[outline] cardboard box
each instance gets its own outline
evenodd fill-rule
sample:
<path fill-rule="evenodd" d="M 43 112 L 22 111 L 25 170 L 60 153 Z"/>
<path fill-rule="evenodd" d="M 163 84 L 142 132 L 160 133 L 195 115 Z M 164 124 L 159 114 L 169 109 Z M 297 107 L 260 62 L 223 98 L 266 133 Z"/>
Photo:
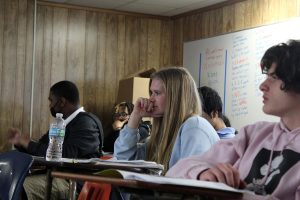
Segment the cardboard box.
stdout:
<path fill-rule="evenodd" d="M 142 97 L 149 98 L 149 83 L 150 79 L 148 78 L 135 77 L 131 77 L 131 78 L 124 79 L 119 81 L 119 88 L 117 100 L 117 103 L 123 102 L 124 101 L 131 102 L 134 104 L 139 97 Z"/>
<path fill-rule="evenodd" d="M 154 68 L 150 68 L 152 69 L 142 70 L 130 75 L 119 81 L 119 87 L 118 92 L 117 99 L 116 103 L 125 102 L 123 101 L 131 102 L 134 104 L 139 97 L 142 97 L 149 98 L 149 86 L 150 78 L 149 78 L 152 73 L 156 71 Z"/>

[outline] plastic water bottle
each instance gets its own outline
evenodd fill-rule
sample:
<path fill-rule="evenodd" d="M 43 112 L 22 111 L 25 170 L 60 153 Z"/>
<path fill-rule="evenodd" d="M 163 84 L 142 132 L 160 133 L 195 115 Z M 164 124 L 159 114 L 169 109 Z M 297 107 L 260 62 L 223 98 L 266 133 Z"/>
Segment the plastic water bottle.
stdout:
<path fill-rule="evenodd" d="M 46 154 L 46 160 L 49 161 L 60 161 L 62 157 L 62 152 L 63 144 L 65 133 L 65 124 L 62 113 L 57 113 L 54 122 L 50 124 L 49 135 L 49 143 Z"/>

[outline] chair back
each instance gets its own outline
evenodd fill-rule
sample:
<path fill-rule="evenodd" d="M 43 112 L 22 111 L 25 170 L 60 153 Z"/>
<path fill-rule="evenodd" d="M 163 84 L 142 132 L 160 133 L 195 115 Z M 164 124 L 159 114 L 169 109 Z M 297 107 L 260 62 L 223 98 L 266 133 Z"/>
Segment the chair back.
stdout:
<path fill-rule="evenodd" d="M 24 180 L 28 173 L 33 161 L 33 159 L 31 155 L 17 151 L 8 151 L 10 152 L 1 153 L 0 156 L 0 199 L 3 200 L 16 200 L 20 199 L 22 189 Z"/>
<path fill-rule="evenodd" d="M 100 183 L 90 182 L 86 181 L 79 195 L 78 200 L 109 200 L 110 198 L 111 188 L 111 184 Z"/>

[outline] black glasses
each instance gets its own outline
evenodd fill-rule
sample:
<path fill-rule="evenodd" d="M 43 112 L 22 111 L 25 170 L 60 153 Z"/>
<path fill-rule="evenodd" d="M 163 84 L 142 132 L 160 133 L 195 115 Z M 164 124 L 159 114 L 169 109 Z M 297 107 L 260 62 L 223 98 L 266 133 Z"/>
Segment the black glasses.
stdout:
<path fill-rule="evenodd" d="M 124 117 L 122 118 L 129 116 L 127 115 L 130 115 L 125 112 L 120 112 L 122 113 L 114 113 L 113 116 L 115 118 Z"/>

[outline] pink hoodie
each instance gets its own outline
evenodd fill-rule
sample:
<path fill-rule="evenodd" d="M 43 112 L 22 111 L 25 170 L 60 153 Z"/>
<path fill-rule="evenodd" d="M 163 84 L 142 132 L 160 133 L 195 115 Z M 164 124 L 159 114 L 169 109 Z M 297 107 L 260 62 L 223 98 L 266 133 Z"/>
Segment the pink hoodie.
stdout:
<path fill-rule="evenodd" d="M 300 200 L 300 162 L 298 162 L 300 159 L 300 127 L 290 132 L 282 122 L 278 123 L 264 122 L 259 122 L 255 124 L 246 126 L 240 130 L 237 136 L 232 139 L 222 140 L 217 143 L 202 156 L 195 156 L 183 159 L 176 164 L 167 172 L 166 176 L 173 177 L 196 179 L 200 172 L 219 163 L 231 163 L 240 173 L 241 178 L 251 187 L 252 180 L 262 180 L 265 184 L 265 189 L 268 194 L 281 200 Z M 273 155 L 271 160 L 271 155 Z"/>

